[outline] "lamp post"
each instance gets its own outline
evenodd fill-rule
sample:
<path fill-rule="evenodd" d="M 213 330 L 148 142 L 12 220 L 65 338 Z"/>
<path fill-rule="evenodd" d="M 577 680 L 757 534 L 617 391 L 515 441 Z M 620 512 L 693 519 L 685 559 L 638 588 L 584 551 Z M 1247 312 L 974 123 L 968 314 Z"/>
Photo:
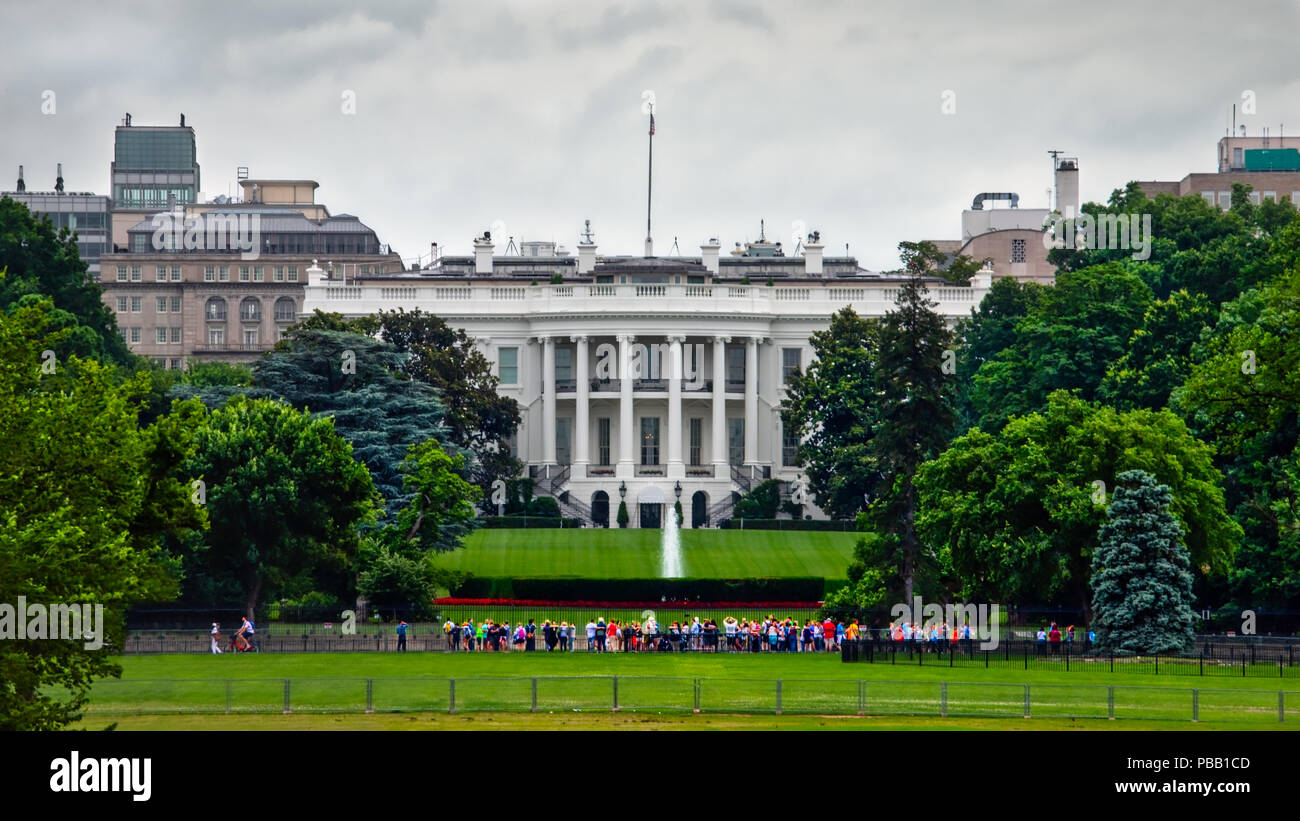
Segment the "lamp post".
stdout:
<path fill-rule="evenodd" d="M 626 482 L 624 481 L 620 483 L 619 490 L 620 497 L 621 499 L 625 498 L 627 491 Z"/>
<path fill-rule="evenodd" d="M 682 492 L 682 487 L 680 481 L 677 481 L 674 486 L 674 490 L 676 498 L 680 499 Z"/>

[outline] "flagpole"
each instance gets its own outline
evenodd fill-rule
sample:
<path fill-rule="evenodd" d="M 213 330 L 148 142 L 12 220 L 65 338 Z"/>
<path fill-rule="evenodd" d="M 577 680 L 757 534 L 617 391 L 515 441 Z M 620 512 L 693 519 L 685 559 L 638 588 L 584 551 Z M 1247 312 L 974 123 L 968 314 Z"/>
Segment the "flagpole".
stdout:
<path fill-rule="evenodd" d="M 653 159 L 653 145 L 654 127 L 653 104 L 650 104 L 650 125 L 648 141 L 648 167 L 647 190 L 647 233 L 645 245 L 645 256 L 652 256 L 651 218 L 652 175 Z"/>

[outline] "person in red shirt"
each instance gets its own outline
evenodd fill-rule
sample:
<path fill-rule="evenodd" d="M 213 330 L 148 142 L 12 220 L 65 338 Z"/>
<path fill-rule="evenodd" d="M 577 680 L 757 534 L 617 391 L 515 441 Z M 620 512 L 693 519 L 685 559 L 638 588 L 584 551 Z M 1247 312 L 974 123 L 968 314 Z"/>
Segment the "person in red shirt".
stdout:
<path fill-rule="evenodd" d="M 1056 623 L 1052 623 L 1048 638 L 1052 654 L 1059 654 L 1062 636 L 1059 628 Z"/>
<path fill-rule="evenodd" d="M 833 620 L 827 617 L 820 627 L 824 637 L 824 646 L 827 651 L 831 651 L 836 649 L 836 628 Z"/>

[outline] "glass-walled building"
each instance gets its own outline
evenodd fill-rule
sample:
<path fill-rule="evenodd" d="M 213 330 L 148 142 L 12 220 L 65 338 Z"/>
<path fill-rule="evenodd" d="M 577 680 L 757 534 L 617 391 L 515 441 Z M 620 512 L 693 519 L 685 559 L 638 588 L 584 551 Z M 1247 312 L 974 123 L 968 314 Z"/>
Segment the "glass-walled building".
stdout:
<path fill-rule="evenodd" d="M 170 197 L 180 206 L 197 204 L 201 184 L 194 129 L 183 124 L 178 126 L 132 126 L 129 116 L 115 129 L 114 156 L 110 171 L 114 212 L 111 243 L 124 250 L 127 240 L 126 232 L 148 214 L 167 208 Z"/>

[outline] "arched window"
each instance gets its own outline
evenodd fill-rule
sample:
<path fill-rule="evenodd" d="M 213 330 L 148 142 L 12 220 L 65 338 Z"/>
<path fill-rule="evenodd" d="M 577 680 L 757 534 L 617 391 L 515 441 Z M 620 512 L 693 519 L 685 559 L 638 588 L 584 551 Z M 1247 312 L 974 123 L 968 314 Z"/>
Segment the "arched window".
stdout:
<path fill-rule="evenodd" d="M 274 307 L 274 317 L 277 322 L 287 321 L 291 322 L 295 320 L 297 316 L 297 308 L 294 299 L 290 297 L 281 297 L 276 300 Z"/>
<path fill-rule="evenodd" d="M 244 298 L 240 305 L 240 316 L 241 320 L 254 321 L 261 319 L 261 303 L 257 298 L 251 297 Z"/>
<path fill-rule="evenodd" d="M 225 299 L 220 297 L 211 297 L 206 301 L 205 311 L 205 315 L 208 320 L 227 320 L 227 304 Z"/>

